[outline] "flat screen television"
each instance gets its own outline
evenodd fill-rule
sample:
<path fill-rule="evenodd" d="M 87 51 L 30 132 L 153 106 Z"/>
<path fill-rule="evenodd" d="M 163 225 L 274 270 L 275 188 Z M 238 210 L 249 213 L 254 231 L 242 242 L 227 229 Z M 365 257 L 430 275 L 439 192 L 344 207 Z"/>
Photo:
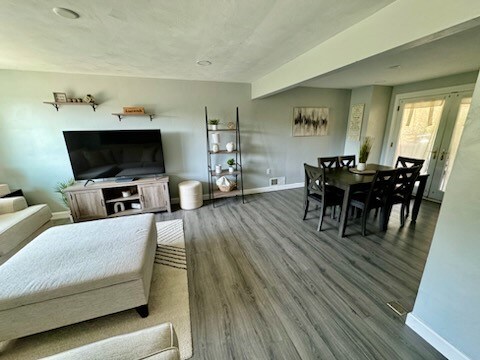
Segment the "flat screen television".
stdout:
<path fill-rule="evenodd" d="M 140 176 L 165 174 L 164 158 L 160 130 L 106 130 L 104 131 L 67 131 L 63 132 L 75 180 L 85 180 L 105 178 L 134 178 Z"/>

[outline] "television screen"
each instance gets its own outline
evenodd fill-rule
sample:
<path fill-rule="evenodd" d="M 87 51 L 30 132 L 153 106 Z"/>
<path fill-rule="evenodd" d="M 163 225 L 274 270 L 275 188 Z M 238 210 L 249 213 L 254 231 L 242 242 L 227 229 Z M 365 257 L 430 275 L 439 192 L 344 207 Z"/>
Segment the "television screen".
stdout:
<path fill-rule="evenodd" d="M 109 130 L 105 131 L 67 131 L 63 132 L 75 180 L 83 180 L 104 178 L 125 177 L 131 178 L 141 176 L 161 174 L 165 173 L 164 160 L 160 130 Z"/>

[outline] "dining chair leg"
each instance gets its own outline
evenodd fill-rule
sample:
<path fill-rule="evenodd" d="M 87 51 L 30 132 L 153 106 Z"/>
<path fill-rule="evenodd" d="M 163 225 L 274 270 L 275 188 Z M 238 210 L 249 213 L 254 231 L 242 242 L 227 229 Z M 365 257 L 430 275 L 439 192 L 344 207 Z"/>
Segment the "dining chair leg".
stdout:
<path fill-rule="evenodd" d="M 366 210 L 368 209 L 363 209 L 363 211 L 361 221 L 362 232 L 362 236 L 366 236 L 366 228 L 367 218 L 369 211 Z"/>
<path fill-rule="evenodd" d="M 307 199 L 305 202 L 304 208 L 305 207 L 304 213 L 303 220 L 305 220 L 308 212 L 309 205 L 309 201 Z"/>
<path fill-rule="evenodd" d="M 380 220 L 381 224 L 380 229 L 381 227 L 382 231 L 386 231 L 388 228 L 388 224 L 391 212 L 393 207 L 390 203 L 390 205 L 387 204 L 380 209 Z"/>
<path fill-rule="evenodd" d="M 401 226 L 402 228 L 405 224 L 406 216 L 405 207 L 406 209 L 406 205 L 404 202 L 401 206 L 400 215 L 400 220 Z"/>
<path fill-rule="evenodd" d="M 317 231 L 321 231 L 322 226 L 323 222 L 323 218 L 325 215 L 326 208 L 322 202 L 322 204 L 320 208 L 320 216 L 318 225 L 317 230 Z"/>

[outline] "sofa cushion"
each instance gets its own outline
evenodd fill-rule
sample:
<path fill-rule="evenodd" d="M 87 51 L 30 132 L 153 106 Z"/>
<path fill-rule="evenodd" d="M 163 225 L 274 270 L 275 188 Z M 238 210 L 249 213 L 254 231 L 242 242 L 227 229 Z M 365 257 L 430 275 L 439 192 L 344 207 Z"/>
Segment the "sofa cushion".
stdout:
<path fill-rule="evenodd" d="M 178 343 L 175 332 L 171 323 L 165 323 L 156 326 L 131 333 L 117 336 L 83 346 L 45 358 L 43 359 L 54 360 L 66 359 L 73 360 L 96 359 L 126 359 L 124 360 L 144 359 L 179 360 Z"/>
<path fill-rule="evenodd" d="M 143 270 L 151 257 L 147 253 L 151 243 L 156 241 L 156 231 L 153 213 L 138 215 L 51 227 L 41 234 L 0 267 L 0 276 L 2 283 L 0 290 L 0 310 L 8 309 L 101 288 L 134 280 L 142 279 Z"/>
<path fill-rule="evenodd" d="M 10 192 L 9 186 L 6 184 L 0 184 L 0 196 L 3 196 L 9 194 Z"/>
<path fill-rule="evenodd" d="M 19 196 L 21 197 L 0 198 L 0 215 L 3 214 L 11 213 L 22 210 L 28 207 L 27 203 L 25 199 L 26 198 Z"/>
<path fill-rule="evenodd" d="M 22 210 L 16 212 L 0 215 L 0 257 L 8 253 L 42 226 L 50 220 L 51 216 L 51 211 L 47 205 L 34 205 Z"/>

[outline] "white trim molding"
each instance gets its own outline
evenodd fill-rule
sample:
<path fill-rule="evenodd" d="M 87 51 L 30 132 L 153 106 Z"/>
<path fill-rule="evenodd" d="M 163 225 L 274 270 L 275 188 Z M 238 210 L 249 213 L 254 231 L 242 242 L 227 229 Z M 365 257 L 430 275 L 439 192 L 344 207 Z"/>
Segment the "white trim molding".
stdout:
<path fill-rule="evenodd" d="M 244 189 L 244 195 L 249 195 L 253 194 L 271 192 L 291 189 L 300 188 L 304 187 L 304 182 L 299 182 L 301 183 L 295 183 L 280 185 L 271 186 L 263 187 L 258 188 Z M 178 204 L 180 201 L 178 197 L 176 198 L 172 198 L 171 201 L 172 204 Z M 209 199 L 209 195 L 207 194 L 203 194 L 203 200 L 207 200 Z"/>
<path fill-rule="evenodd" d="M 408 312 L 406 320 L 406 325 L 414 331 L 437 350 L 447 358 L 451 360 L 471 360 L 471 359 L 451 344 L 418 318 L 413 314 Z"/>

